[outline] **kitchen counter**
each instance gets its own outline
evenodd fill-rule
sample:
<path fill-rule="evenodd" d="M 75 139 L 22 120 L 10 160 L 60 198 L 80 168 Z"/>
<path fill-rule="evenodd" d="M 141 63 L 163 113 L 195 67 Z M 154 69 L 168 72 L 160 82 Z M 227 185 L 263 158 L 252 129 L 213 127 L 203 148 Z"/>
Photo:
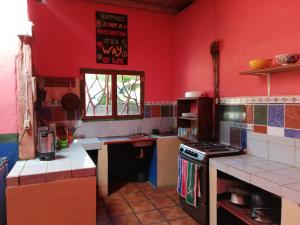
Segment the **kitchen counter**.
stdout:
<path fill-rule="evenodd" d="M 249 155 L 241 155 L 237 156 L 234 156 L 215 158 L 210 159 L 210 166 L 218 170 L 228 174 L 253 185 L 261 188 L 279 196 L 289 200 L 297 204 L 300 204 L 300 168 L 293 167 L 291 166 L 260 158 Z"/>
<path fill-rule="evenodd" d="M 52 161 L 40 161 L 38 158 L 31 160 L 18 161 L 10 172 L 7 177 L 7 186 L 13 186 L 24 185 L 48 182 L 58 180 L 74 178 L 94 176 L 96 175 L 96 166 L 90 158 L 83 147 L 77 143 L 73 143 L 69 147 L 56 152 L 56 159 Z"/>

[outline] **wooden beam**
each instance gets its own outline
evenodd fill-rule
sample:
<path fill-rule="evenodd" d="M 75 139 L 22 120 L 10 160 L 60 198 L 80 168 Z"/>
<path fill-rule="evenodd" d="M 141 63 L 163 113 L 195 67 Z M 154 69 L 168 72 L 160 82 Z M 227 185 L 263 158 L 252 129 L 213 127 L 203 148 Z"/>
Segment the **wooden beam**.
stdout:
<path fill-rule="evenodd" d="M 126 0 L 113 0 L 115 1 L 107 0 L 89 0 L 96 3 L 107 4 L 112 5 L 125 7 L 142 9 L 147 10 L 153 11 L 170 14 L 174 15 L 178 13 L 179 11 L 178 9 L 170 7 L 163 6 L 141 2 L 132 1 Z"/>
<path fill-rule="evenodd" d="M 17 82 L 18 90 L 17 88 L 18 104 L 19 126 L 18 125 L 19 141 L 19 159 L 24 160 L 31 159 L 35 158 L 36 154 L 35 147 L 35 129 L 33 103 L 33 95 L 32 74 L 31 53 L 31 49 L 29 45 L 23 44 L 24 45 L 19 44 L 22 46 L 21 53 L 22 55 L 19 56 L 17 62 Z M 30 120 L 30 125 L 29 129 L 25 130 L 24 127 L 24 115 L 27 110 L 28 112 L 28 117 Z M 26 69 L 24 63 L 24 59 L 26 62 Z M 28 70 L 27 75 L 24 71 Z M 25 56 L 24 51 L 27 51 Z"/>

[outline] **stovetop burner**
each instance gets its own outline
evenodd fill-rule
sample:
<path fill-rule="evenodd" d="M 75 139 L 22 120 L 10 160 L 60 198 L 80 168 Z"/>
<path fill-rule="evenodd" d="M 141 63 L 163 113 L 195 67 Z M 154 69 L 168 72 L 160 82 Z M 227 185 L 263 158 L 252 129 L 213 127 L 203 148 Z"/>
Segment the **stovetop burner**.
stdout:
<path fill-rule="evenodd" d="M 243 149 L 241 148 L 235 147 L 228 145 L 223 144 L 214 142 L 209 142 L 204 141 L 200 142 L 191 142 L 183 144 L 181 144 L 179 149 L 180 153 L 184 155 L 199 161 L 203 161 L 208 158 L 211 157 L 239 154 L 241 153 Z"/>

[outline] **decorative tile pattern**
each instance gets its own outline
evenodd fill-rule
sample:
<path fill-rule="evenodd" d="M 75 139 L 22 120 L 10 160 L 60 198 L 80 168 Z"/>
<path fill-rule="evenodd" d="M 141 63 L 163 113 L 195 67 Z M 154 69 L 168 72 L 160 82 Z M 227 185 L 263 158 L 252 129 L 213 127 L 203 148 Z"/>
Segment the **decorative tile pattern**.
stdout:
<path fill-rule="evenodd" d="M 285 110 L 285 128 L 300 129 L 300 105 L 286 105 Z"/>
<path fill-rule="evenodd" d="M 253 118 L 254 120 L 253 114 L 253 110 L 254 106 L 252 105 L 247 105 L 245 106 L 246 116 L 245 123 L 249 124 L 253 124 Z"/>
<path fill-rule="evenodd" d="M 170 116 L 170 112 L 168 111 L 170 111 L 170 107 L 167 105 L 162 105 L 161 108 L 161 117 L 169 117 Z"/>
<path fill-rule="evenodd" d="M 254 125 L 254 132 L 260 133 L 267 134 L 267 126 Z"/>
<path fill-rule="evenodd" d="M 229 127 L 239 127 L 248 130 L 252 130 L 257 133 L 261 133 L 275 136 L 295 138 L 300 139 L 300 96 L 275 96 L 273 97 L 253 97 L 231 98 L 223 98 L 221 101 L 221 112 L 220 116 L 222 123 L 227 122 Z M 221 136 L 221 141 L 225 138 Z M 243 127 L 243 125 L 247 125 L 247 127 Z M 224 136 L 224 132 L 220 133 Z"/>
<path fill-rule="evenodd" d="M 270 104 L 268 108 L 268 124 L 269 126 L 280 127 L 284 127 L 284 105 L 274 105 Z"/>
<path fill-rule="evenodd" d="M 152 105 L 151 108 L 151 117 L 161 117 L 160 106 L 158 105 Z"/>
<path fill-rule="evenodd" d="M 268 109 L 267 105 L 254 105 L 254 124 L 261 125 L 267 125 L 267 107 Z"/>
<path fill-rule="evenodd" d="M 145 105 L 144 108 L 144 117 L 146 118 L 150 118 L 151 116 L 151 106 L 149 105 Z"/>
<path fill-rule="evenodd" d="M 284 136 L 287 137 L 300 139 L 300 130 L 289 129 L 285 129 L 284 132 Z"/>

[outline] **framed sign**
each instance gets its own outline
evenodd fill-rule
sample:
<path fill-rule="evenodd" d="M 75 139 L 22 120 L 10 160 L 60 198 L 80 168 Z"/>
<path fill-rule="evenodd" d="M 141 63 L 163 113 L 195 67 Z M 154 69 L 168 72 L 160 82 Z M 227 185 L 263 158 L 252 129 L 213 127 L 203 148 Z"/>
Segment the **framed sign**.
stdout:
<path fill-rule="evenodd" d="M 96 63 L 109 64 L 128 65 L 128 41 L 127 22 L 128 20 L 127 15 L 123 15 L 104 12 L 96 12 Z"/>

